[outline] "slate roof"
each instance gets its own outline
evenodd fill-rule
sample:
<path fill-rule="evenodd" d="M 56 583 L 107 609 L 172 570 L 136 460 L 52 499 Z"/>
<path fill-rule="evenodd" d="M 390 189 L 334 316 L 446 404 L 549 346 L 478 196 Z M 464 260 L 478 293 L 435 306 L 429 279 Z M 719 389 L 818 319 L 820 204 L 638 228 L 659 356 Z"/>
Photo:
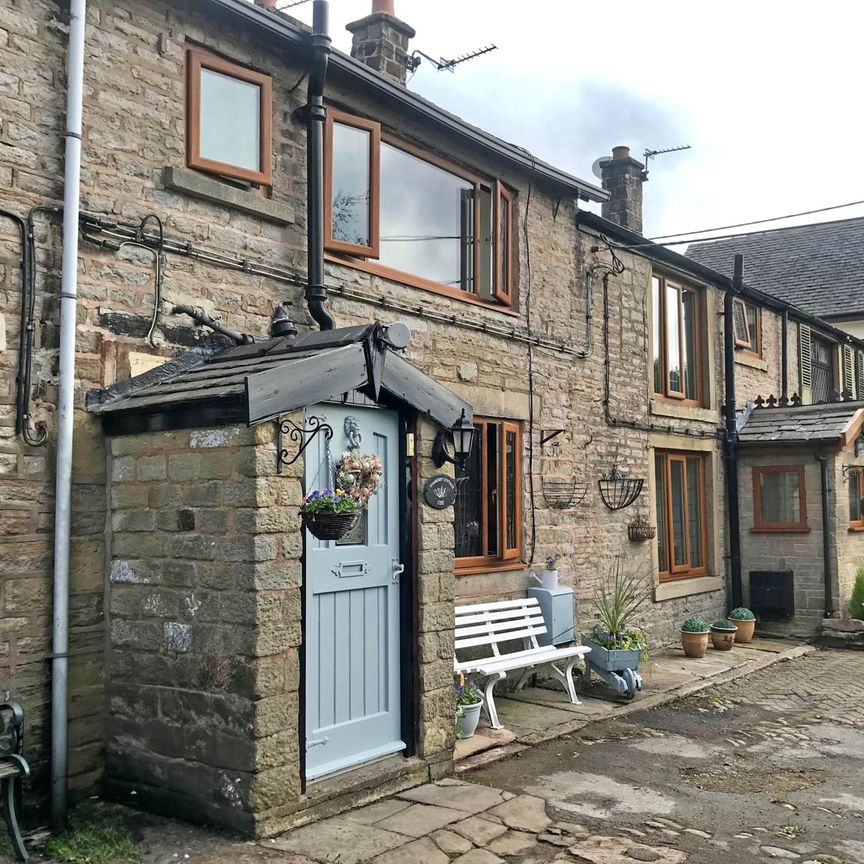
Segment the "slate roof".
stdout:
<path fill-rule="evenodd" d="M 864 421 L 864 402 L 858 401 L 780 408 L 757 408 L 752 411 L 738 432 L 741 445 L 762 445 L 771 444 L 794 445 L 827 445 L 844 446 L 857 436 Z"/>
<path fill-rule="evenodd" d="M 734 254 L 744 255 L 744 281 L 749 286 L 777 297 L 813 315 L 821 317 L 864 315 L 864 217 L 787 228 L 751 234 L 741 237 L 689 244 L 686 256 L 731 278 Z"/>

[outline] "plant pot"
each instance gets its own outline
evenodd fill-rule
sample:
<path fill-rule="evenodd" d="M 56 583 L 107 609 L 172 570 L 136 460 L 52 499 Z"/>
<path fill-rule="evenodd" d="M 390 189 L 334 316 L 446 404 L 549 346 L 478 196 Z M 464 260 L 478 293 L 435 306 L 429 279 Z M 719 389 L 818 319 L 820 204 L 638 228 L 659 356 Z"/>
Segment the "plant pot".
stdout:
<path fill-rule="evenodd" d="M 707 650 L 709 638 L 709 631 L 697 632 L 681 630 L 681 641 L 685 656 L 698 659 L 704 657 Z"/>
<path fill-rule="evenodd" d="M 718 650 L 727 651 L 731 650 L 735 641 L 735 636 L 737 632 L 737 628 L 729 629 L 716 629 L 712 627 L 710 631 L 711 639 L 714 649 Z"/>
<path fill-rule="evenodd" d="M 590 635 L 583 634 L 581 639 L 582 645 L 590 648 L 590 654 L 585 658 L 593 667 L 607 671 L 620 671 L 624 669 L 636 670 L 640 664 L 642 652 L 637 649 L 608 649 L 592 640 Z"/>
<path fill-rule="evenodd" d="M 750 643 L 753 637 L 756 623 L 755 619 L 745 620 L 732 619 L 736 626 L 735 643 Z"/>
<path fill-rule="evenodd" d="M 479 721 L 481 708 L 483 703 L 481 701 L 474 704 L 462 706 L 461 716 L 457 713 L 455 720 L 457 731 L 457 737 L 460 739 L 472 737 L 475 733 Z"/>
<path fill-rule="evenodd" d="M 303 527 L 319 540 L 330 541 L 338 541 L 355 527 L 360 517 L 360 510 L 349 513 L 311 513 L 302 515 Z"/>

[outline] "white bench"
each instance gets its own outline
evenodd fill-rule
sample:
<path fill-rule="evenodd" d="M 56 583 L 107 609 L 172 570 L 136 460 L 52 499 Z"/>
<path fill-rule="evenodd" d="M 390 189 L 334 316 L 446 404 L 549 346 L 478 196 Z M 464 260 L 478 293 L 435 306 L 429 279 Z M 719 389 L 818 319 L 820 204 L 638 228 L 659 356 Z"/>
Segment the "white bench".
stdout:
<path fill-rule="evenodd" d="M 572 669 L 582 656 L 590 651 L 589 647 L 577 646 L 558 648 L 553 646 L 541 647 L 536 637 L 547 632 L 539 602 L 535 597 L 460 606 L 455 607 L 455 647 L 454 670 L 456 674 L 477 675 L 487 679 L 485 687 L 485 705 L 491 726 L 496 729 L 503 728 L 499 722 L 493 694 L 495 684 L 506 677 L 509 671 L 523 670 L 515 689 L 520 690 L 527 678 L 541 667 L 548 666 L 555 677 L 562 682 L 572 704 L 579 704 L 572 676 Z M 478 659 L 459 660 L 460 651 L 489 645 L 489 653 Z M 521 640 L 524 646 L 523 650 L 502 652 L 501 644 Z"/>

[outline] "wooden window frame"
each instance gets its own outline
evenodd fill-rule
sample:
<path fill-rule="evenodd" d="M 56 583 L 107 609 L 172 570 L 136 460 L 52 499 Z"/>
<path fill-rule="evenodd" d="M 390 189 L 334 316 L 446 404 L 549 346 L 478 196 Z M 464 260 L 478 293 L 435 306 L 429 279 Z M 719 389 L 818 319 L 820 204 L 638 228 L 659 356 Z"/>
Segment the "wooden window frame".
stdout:
<path fill-rule="evenodd" d="M 849 468 L 849 477 L 847 482 L 851 483 L 851 476 L 853 473 L 857 475 L 858 481 L 859 501 L 862 497 L 862 492 L 864 492 L 864 466 L 855 466 Z M 859 532 L 864 532 L 864 508 L 860 508 L 860 519 L 853 519 L 851 509 L 849 515 L 848 526 L 850 531 Z"/>
<path fill-rule="evenodd" d="M 328 108 L 324 133 L 324 227 L 325 249 L 341 254 L 366 258 L 377 258 L 380 254 L 380 154 L 381 124 Z M 370 136 L 369 193 L 369 245 L 354 244 L 334 239 L 332 235 L 332 189 L 333 131 L 334 123 L 353 127 L 368 132 Z"/>
<path fill-rule="evenodd" d="M 793 465 L 754 466 L 752 470 L 753 494 L 753 533 L 806 533 L 810 531 L 807 523 L 805 469 L 803 465 Z M 780 522 L 780 523 L 767 522 L 762 519 L 761 486 L 761 474 L 766 473 L 782 473 L 797 473 L 799 478 L 799 522 L 795 523 Z"/>
<path fill-rule="evenodd" d="M 657 397 L 690 406 L 703 407 L 705 403 L 703 387 L 703 330 L 705 318 L 704 293 L 698 289 L 669 278 L 658 272 L 651 275 L 659 280 L 659 305 L 657 309 L 652 308 L 652 315 L 658 315 L 660 324 L 659 333 L 661 345 L 659 354 L 662 366 L 661 375 L 663 383 L 662 391 L 658 392 L 654 385 L 654 370 L 650 369 L 652 393 Z M 684 345 L 680 337 L 683 327 L 683 292 L 689 292 L 696 298 L 695 351 L 696 366 L 695 375 L 695 387 L 697 395 L 695 399 L 687 398 L 683 390 L 672 390 L 669 385 L 669 349 L 667 309 L 667 287 L 677 291 L 679 343 L 679 361 L 683 361 Z M 681 362 L 682 387 L 684 382 L 683 362 Z"/>
<path fill-rule="evenodd" d="M 694 578 L 708 574 L 708 556 L 707 501 L 705 479 L 708 461 L 706 453 L 698 451 L 675 451 L 657 449 L 654 455 L 661 457 L 663 466 L 664 509 L 666 514 L 666 526 L 659 524 L 659 513 L 657 529 L 658 533 L 663 531 L 667 552 L 668 570 L 659 570 L 659 580 L 663 582 Z M 695 568 L 688 564 L 677 566 L 674 562 L 674 540 L 673 536 L 671 466 L 672 462 L 682 462 L 684 467 L 684 483 L 683 487 L 684 505 L 683 509 L 685 542 L 688 559 L 690 554 L 690 531 L 688 515 L 687 460 L 698 460 L 699 466 L 699 497 L 701 502 L 700 525 L 703 563 Z M 655 483 L 660 481 L 655 476 Z"/>
<path fill-rule="evenodd" d="M 743 314 L 748 337 L 747 341 L 741 340 L 735 335 L 735 347 L 743 354 L 758 358 L 762 358 L 762 308 L 741 298 L 734 298 L 733 304 L 741 308 Z M 748 307 L 754 309 L 756 314 L 755 318 L 756 328 L 755 335 L 752 331 L 747 314 Z"/>
<path fill-rule="evenodd" d="M 345 265 L 383 278 L 514 315 L 511 306 L 515 305 L 517 278 L 515 195 L 499 181 L 483 177 L 450 160 L 411 144 L 382 129 L 381 124 L 329 107 L 325 129 L 325 169 L 324 194 L 325 256 L 328 261 Z M 490 297 L 474 291 L 467 291 L 385 265 L 376 260 L 380 255 L 380 146 L 383 142 L 473 184 L 476 192 L 481 186 L 489 191 L 492 201 L 493 245 L 493 270 Z M 370 246 L 359 246 L 332 239 L 332 127 L 335 122 L 369 130 L 373 137 L 370 176 Z M 506 208 L 509 215 L 509 268 L 502 267 L 502 257 L 505 253 L 501 240 L 500 216 Z M 474 243 L 473 266 L 475 275 L 480 271 L 480 243 Z M 480 237 L 480 207 L 474 207 L 474 237 Z"/>
<path fill-rule="evenodd" d="M 457 574 L 484 572 L 493 569 L 522 566 L 523 533 L 522 528 L 522 455 L 523 442 L 522 423 L 494 418 L 475 418 L 472 423 L 480 430 L 474 445 L 482 447 L 480 462 L 482 494 L 481 499 L 481 523 L 480 527 L 483 553 L 477 556 L 459 557 L 454 558 L 454 569 Z M 489 462 L 486 449 L 487 430 L 490 425 L 498 426 L 499 430 L 499 455 L 496 511 L 498 516 L 500 552 L 489 553 L 488 516 L 490 506 L 489 485 Z M 516 526 L 517 546 L 513 548 L 506 548 L 506 523 L 508 514 L 505 490 L 506 486 L 505 437 L 508 432 L 514 432 L 516 436 L 515 454 L 516 458 L 514 499 L 515 503 L 514 521 Z"/>
<path fill-rule="evenodd" d="M 188 48 L 186 53 L 187 79 L 186 102 L 186 163 L 189 168 L 200 171 L 263 186 L 272 186 L 272 77 L 229 61 L 200 48 Z M 261 171 L 256 171 L 202 157 L 200 152 L 201 88 L 201 69 L 208 69 L 258 86 L 260 90 L 260 124 L 259 134 Z"/>

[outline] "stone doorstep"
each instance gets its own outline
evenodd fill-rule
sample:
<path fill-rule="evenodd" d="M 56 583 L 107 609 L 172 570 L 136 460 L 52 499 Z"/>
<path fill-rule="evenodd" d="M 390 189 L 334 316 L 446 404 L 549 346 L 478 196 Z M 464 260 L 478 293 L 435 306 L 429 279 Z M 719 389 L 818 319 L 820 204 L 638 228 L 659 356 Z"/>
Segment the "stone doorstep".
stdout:
<path fill-rule="evenodd" d="M 511 730 L 505 729 L 497 730 L 490 727 L 481 725 L 476 733 L 469 738 L 457 739 L 454 752 L 454 760 L 458 762 L 481 752 L 495 748 L 505 746 L 513 742 L 516 736 Z"/>

